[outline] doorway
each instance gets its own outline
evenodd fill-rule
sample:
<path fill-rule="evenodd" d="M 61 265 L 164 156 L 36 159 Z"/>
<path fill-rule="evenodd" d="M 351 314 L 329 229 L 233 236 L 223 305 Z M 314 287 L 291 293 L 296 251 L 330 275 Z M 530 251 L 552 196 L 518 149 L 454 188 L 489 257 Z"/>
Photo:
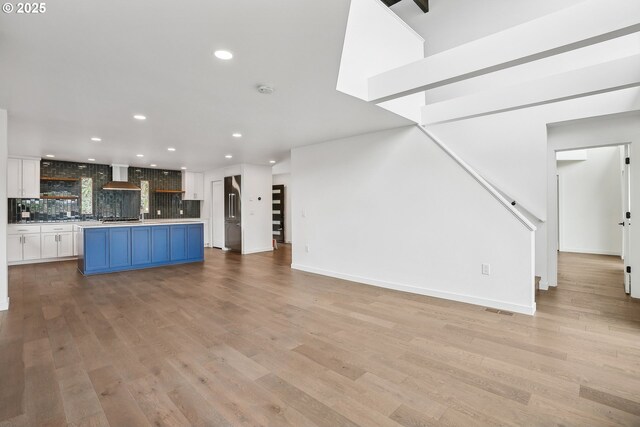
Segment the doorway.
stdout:
<path fill-rule="evenodd" d="M 219 180 L 220 181 L 213 181 L 212 186 L 212 199 L 211 237 L 212 247 L 221 249 L 225 247 L 224 237 L 225 233 L 224 216 L 224 188 L 223 181 Z"/>
<path fill-rule="evenodd" d="M 620 274 L 616 277 L 625 278 L 614 285 L 630 294 L 630 275 L 625 272 L 624 258 L 630 253 L 630 218 L 626 218 L 630 206 L 631 190 L 628 159 L 629 149 L 628 145 L 618 145 L 561 151 L 556 153 L 557 188 L 558 260 L 558 282 L 562 281 L 564 270 L 575 268 L 584 268 L 584 265 L 605 266 L 609 273 L 617 269 Z"/>

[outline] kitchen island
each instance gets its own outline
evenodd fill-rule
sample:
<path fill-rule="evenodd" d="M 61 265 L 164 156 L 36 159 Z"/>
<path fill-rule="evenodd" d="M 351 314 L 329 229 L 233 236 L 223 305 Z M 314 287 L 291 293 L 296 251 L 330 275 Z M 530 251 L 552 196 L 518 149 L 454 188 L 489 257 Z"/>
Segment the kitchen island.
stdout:
<path fill-rule="evenodd" d="M 100 223 L 94 222 L 77 225 L 78 269 L 84 275 L 90 275 L 171 265 L 204 261 L 204 222 L 199 220 L 152 220 L 143 222 L 127 223 Z"/>

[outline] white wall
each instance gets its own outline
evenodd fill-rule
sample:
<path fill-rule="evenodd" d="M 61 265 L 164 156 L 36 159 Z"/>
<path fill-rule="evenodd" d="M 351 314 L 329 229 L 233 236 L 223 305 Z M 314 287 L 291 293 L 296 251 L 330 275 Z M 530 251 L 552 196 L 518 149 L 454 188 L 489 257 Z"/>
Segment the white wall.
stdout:
<path fill-rule="evenodd" d="M 9 308 L 8 285 L 7 250 L 7 230 L 8 216 L 7 191 L 7 161 L 8 153 L 7 130 L 8 123 L 6 110 L 0 110 L 0 202 L 0 232 L 0 310 L 6 310 Z"/>
<path fill-rule="evenodd" d="M 273 185 L 285 185 L 285 197 L 284 204 L 285 202 L 284 216 L 285 220 L 284 225 L 285 232 L 284 239 L 286 243 L 291 243 L 292 239 L 291 234 L 291 175 L 292 174 L 288 173 L 283 174 L 273 174 Z"/>
<path fill-rule="evenodd" d="M 247 254 L 272 250 L 272 175 L 271 166 L 267 166 L 244 164 L 242 178 L 242 216 L 243 240 L 242 253 Z"/>
<path fill-rule="evenodd" d="M 547 207 L 553 208 L 556 199 L 546 197 L 555 193 L 555 151 L 548 157 L 547 124 L 596 116 L 610 115 L 640 109 L 640 89 L 634 88 L 536 107 L 438 125 L 430 127 L 434 133 L 485 178 L 530 211 L 534 215 L 545 222 L 536 224 L 536 275 L 541 276 L 541 288 L 556 285 L 557 272 L 551 262 L 556 252 L 549 246 L 555 244 L 557 231 L 549 226 L 555 227 L 555 212 L 548 218 Z M 548 186 L 548 170 L 553 170 L 553 186 Z M 618 139 L 609 137 L 591 145 L 596 146 L 607 145 L 606 140 Z M 603 130 L 594 133 L 585 139 L 591 141 L 595 135 L 603 135 Z M 580 148 L 580 143 L 574 139 L 576 145 L 565 148 Z M 617 123 L 608 131 L 613 133 Z M 547 240 L 547 234 L 554 237 Z"/>
<path fill-rule="evenodd" d="M 430 11 L 424 15 L 411 0 L 405 0 L 391 8 L 425 39 L 426 51 L 427 55 L 437 53 L 526 22 L 536 18 L 573 5 L 584 0 L 539 0 L 534 2 L 521 0 L 433 0 L 429 1 Z"/>
<path fill-rule="evenodd" d="M 380 286 L 527 313 L 535 311 L 533 280 L 533 234 L 514 215 L 498 202 L 452 159 L 415 126 L 353 137 L 292 150 L 293 268 Z M 481 275 L 481 263 L 491 263 L 491 276 Z"/>
<path fill-rule="evenodd" d="M 622 205 L 620 147 L 602 147 L 586 150 L 587 159 L 579 161 L 557 161 L 557 168 L 560 187 L 559 210 L 560 251 L 613 255 L 621 255 L 622 245 L 622 235 L 621 228 L 617 223 L 623 220 Z"/>
<path fill-rule="evenodd" d="M 336 89 L 344 93 L 366 100 L 368 99 L 368 77 L 424 58 L 424 40 L 414 31 L 378 0 L 351 0 L 349 14 Z M 421 93 L 379 104 L 379 106 L 416 122 L 420 120 L 419 107 L 424 105 L 425 95 Z"/>

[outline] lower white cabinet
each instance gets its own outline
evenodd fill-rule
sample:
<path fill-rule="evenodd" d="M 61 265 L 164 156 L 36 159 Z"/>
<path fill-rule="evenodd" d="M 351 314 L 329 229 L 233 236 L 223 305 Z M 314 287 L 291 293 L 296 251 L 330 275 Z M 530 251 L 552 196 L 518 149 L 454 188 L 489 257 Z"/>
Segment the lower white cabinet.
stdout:
<path fill-rule="evenodd" d="M 22 235 L 7 235 L 7 262 L 17 262 L 23 260 L 23 245 L 22 241 L 23 237 Z"/>
<path fill-rule="evenodd" d="M 79 254 L 79 246 L 77 241 L 77 237 L 78 233 L 75 231 L 74 230 L 72 238 L 73 244 L 72 243 L 73 249 L 73 256 L 78 256 Z"/>
<path fill-rule="evenodd" d="M 39 226 L 23 225 L 9 225 L 7 239 L 7 262 L 11 263 L 24 261 L 37 260 L 41 258 L 41 238 Z"/>
<path fill-rule="evenodd" d="M 41 245 L 40 236 L 37 234 L 25 234 L 23 237 L 23 260 L 26 261 L 33 260 L 37 260 L 41 258 Z"/>
<path fill-rule="evenodd" d="M 42 258 L 56 258 L 58 255 L 58 245 L 57 234 L 53 233 L 42 233 Z"/>
<path fill-rule="evenodd" d="M 58 257 L 70 257 L 74 255 L 73 234 L 72 232 L 62 233 L 58 234 Z"/>
<path fill-rule="evenodd" d="M 65 232 L 49 233 L 42 233 L 42 258 L 45 259 L 49 258 L 70 257 L 74 255 L 73 232 L 69 231 L 63 231 Z"/>

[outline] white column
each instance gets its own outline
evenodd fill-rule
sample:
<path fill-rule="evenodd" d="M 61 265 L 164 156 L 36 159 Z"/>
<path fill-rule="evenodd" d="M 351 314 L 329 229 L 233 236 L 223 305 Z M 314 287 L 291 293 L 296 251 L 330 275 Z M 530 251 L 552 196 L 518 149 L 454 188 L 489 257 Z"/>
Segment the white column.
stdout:
<path fill-rule="evenodd" d="M 7 232 L 8 214 L 7 191 L 7 162 L 8 154 L 7 131 L 7 114 L 6 110 L 0 110 L 0 310 L 6 310 L 9 308 L 8 285 L 7 250 Z"/>

